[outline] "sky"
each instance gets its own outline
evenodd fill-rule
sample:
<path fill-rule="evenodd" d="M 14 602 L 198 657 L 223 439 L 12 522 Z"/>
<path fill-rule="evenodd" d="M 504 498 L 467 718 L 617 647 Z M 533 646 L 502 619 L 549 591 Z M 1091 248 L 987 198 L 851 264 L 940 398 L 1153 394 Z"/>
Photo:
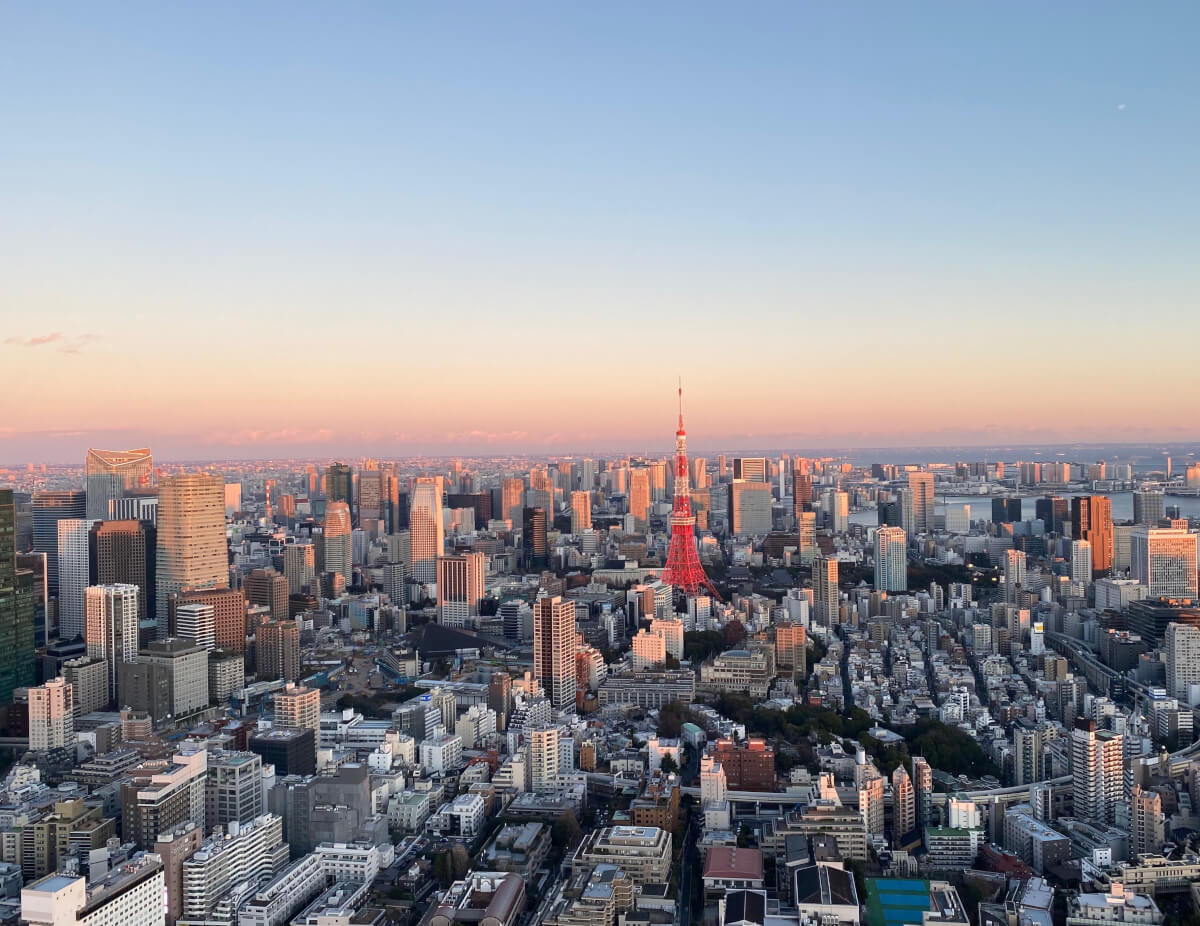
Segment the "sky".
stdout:
<path fill-rule="evenodd" d="M 688 431 L 694 448 L 867 446 L 1038 441 L 1197 440 L 1200 159 L 1200 5 L 1193 3 L 792 3 L 404 3 L 6 4 L 0 14 L 0 461 L 82 460 L 86 446 L 151 446 L 159 459 L 671 448 L 677 377 L 683 377 Z"/>

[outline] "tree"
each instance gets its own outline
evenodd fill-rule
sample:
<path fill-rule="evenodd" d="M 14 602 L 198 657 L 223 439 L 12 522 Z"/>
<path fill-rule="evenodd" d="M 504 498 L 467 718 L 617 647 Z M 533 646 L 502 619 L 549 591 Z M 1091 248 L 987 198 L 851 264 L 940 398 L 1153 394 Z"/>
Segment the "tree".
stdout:
<path fill-rule="evenodd" d="M 660 770 L 665 774 L 679 773 L 679 767 L 675 759 L 670 755 L 664 755 L 660 761 Z"/>
<path fill-rule="evenodd" d="M 736 646 L 744 640 L 746 635 L 745 629 L 742 623 L 735 618 L 729 621 L 723 629 L 723 640 L 727 648 Z"/>
<path fill-rule="evenodd" d="M 751 842 L 752 832 L 748 824 L 742 823 L 739 829 L 737 837 L 737 848 L 748 848 Z"/>
<path fill-rule="evenodd" d="M 702 662 L 723 651 L 724 647 L 724 641 L 721 633 L 717 631 L 695 631 L 684 633 L 684 649 L 685 657 L 693 663 Z"/>
<path fill-rule="evenodd" d="M 583 833 L 575 815 L 572 811 L 566 811 L 553 825 L 551 829 L 552 844 L 557 848 L 562 848 L 570 844 Z"/>

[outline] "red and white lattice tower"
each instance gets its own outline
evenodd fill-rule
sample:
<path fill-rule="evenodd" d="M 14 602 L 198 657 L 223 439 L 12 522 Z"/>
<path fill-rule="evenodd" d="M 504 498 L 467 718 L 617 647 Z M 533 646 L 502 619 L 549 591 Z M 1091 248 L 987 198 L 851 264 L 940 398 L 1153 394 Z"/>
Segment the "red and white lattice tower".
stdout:
<path fill-rule="evenodd" d="M 692 512 L 686 439 L 682 415 L 682 390 L 680 385 L 679 392 L 679 422 L 676 438 L 673 511 L 670 520 L 671 533 L 667 562 L 661 576 L 662 581 L 684 591 L 687 595 L 695 595 L 706 589 L 714 597 L 720 599 L 719 593 L 704 571 L 699 560 L 694 532 L 695 519 Z"/>

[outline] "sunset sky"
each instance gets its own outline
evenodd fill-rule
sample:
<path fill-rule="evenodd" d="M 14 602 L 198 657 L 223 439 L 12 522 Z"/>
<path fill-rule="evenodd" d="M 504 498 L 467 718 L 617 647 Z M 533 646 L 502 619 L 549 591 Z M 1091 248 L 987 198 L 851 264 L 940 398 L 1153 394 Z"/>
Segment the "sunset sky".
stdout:
<path fill-rule="evenodd" d="M 1200 5 L 1193 3 L 793 3 L 19 4 L 0 14 L 0 460 L 82 460 L 86 446 L 151 446 L 158 458 L 667 448 L 673 430 L 675 377 L 684 377 L 688 429 L 696 448 L 869 446 L 1059 440 L 1191 440 L 1200 437 L 1200 374 L 1193 358 L 1200 331 L 1200 118 Z"/>

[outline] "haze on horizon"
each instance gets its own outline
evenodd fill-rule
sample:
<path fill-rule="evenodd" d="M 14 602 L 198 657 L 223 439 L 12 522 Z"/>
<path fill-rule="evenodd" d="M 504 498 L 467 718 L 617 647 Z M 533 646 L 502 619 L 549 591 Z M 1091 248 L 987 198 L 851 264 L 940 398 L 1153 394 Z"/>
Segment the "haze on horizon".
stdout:
<path fill-rule="evenodd" d="M 86 446 L 151 446 L 158 459 L 669 450 L 676 375 L 684 377 L 688 434 L 696 450 L 1196 441 L 1200 376 L 1181 350 L 1200 334 L 1196 238 L 1199 64 L 1192 50 L 1200 6 L 1070 2 L 1051 5 L 693 4 L 449 8 L 367 3 L 336 13 L 319 4 L 12 8 L 0 39 L 0 76 L 12 90 L 0 102 L 8 143 L 1 148 L 0 295 L 0 462 L 81 460 Z"/>

